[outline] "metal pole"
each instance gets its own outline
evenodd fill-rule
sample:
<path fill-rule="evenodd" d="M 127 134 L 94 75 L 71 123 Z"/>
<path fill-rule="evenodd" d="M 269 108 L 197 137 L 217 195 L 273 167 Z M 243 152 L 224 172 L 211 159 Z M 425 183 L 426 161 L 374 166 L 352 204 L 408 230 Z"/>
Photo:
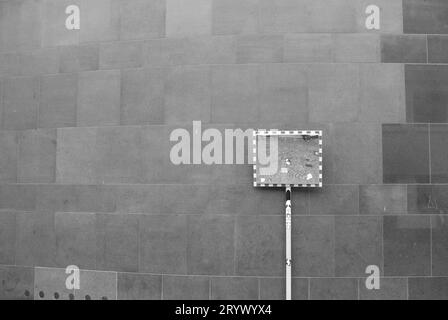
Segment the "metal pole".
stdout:
<path fill-rule="evenodd" d="M 292 222 L 291 211 L 291 187 L 286 187 L 286 202 L 285 206 L 286 214 L 286 300 L 291 300 L 291 266 L 292 262 L 291 257 L 291 233 L 292 225 L 291 227 Z"/>

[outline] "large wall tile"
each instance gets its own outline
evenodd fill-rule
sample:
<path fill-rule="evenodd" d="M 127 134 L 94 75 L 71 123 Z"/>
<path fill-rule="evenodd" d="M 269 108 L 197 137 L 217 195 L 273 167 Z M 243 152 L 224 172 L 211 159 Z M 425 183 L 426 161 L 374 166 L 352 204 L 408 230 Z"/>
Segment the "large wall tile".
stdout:
<path fill-rule="evenodd" d="M 39 101 L 39 79 L 35 77 L 22 77 L 16 78 L 5 79 L 3 82 L 3 101 L 2 128 L 5 129 L 19 130 L 36 128 L 37 124 L 37 117 Z"/>
<path fill-rule="evenodd" d="M 429 1 L 423 0 L 407 0 L 403 2 L 403 23 L 404 33 L 417 34 L 443 34 L 448 33 L 448 27 L 446 23 L 448 15 L 448 3 L 443 0 L 433 0 Z"/>
<path fill-rule="evenodd" d="M 179 215 L 156 215 L 152 216 L 141 216 L 139 223 L 139 271 L 144 272 L 178 274 L 186 274 L 187 270 L 187 245 L 188 247 L 187 217 Z"/>
<path fill-rule="evenodd" d="M 448 190 L 448 186 L 444 185 L 408 185 L 407 199 L 408 213 L 413 214 L 444 214 L 448 212 L 448 202 L 446 196 Z"/>
<path fill-rule="evenodd" d="M 403 185 L 361 185 L 359 191 L 359 198 L 360 214 L 371 215 L 401 214 L 405 214 L 407 211 L 407 186 Z"/>
<path fill-rule="evenodd" d="M 375 265 L 382 269 L 382 221 L 380 217 L 374 216 L 370 217 L 356 216 L 344 216 L 340 217 L 335 217 L 335 252 L 336 276 L 364 276 L 367 266 L 371 265 Z"/>
<path fill-rule="evenodd" d="M 295 33 L 291 34 L 285 34 L 284 39 L 284 62 L 327 62 L 329 63 L 333 61 L 334 43 L 333 38 L 331 34 L 320 34 Z"/>
<path fill-rule="evenodd" d="M 120 40 L 130 40 L 141 39 L 158 38 L 165 35 L 165 24 L 166 0 L 152 0 L 154 1 L 140 0 L 135 1 L 120 0 L 120 25 L 121 29 L 120 36 Z"/>
<path fill-rule="evenodd" d="M 444 35 L 428 35 L 428 63 L 448 63 L 448 37 Z"/>
<path fill-rule="evenodd" d="M 312 1 L 308 0 L 299 2 L 291 0 L 283 0 L 277 1 L 261 0 L 259 17 L 260 31 L 264 33 L 299 32 L 354 32 L 357 28 L 356 13 L 356 8 L 353 2 L 345 0 L 333 1 L 314 0 Z"/>
<path fill-rule="evenodd" d="M 430 222 L 430 218 L 426 216 L 383 216 L 384 248 L 384 276 L 417 276 L 430 275 Z"/>
<path fill-rule="evenodd" d="M 408 279 L 404 278 L 380 278 L 380 288 L 370 290 L 366 288 L 365 282 L 365 278 L 361 278 L 359 281 L 359 299 L 362 300 L 407 300 L 408 290 Z"/>
<path fill-rule="evenodd" d="M 448 125 L 430 125 L 430 148 L 431 170 L 430 168 L 431 176 L 431 183 L 448 183 L 448 152 L 446 147 L 448 140 Z"/>
<path fill-rule="evenodd" d="M 97 237 L 96 230 L 96 215 L 92 213 L 56 213 L 55 216 L 56 248 L 57 263 L 59 267 L 65 267 L 69 265 L 75 265 L 80 268 L 93 270 L 97 268 L 96 254 L 97 250 L 96 241 Z"/>
<path fill-rule="evenodd" d="M 279 122 L 286 122 L 290 121 L 294 123 L 306 122 L 308 118 L 308 85 L 307 83 L 308 75 L 306 66 L 297 64 L 267 64 L 259 66 L 259 83 L 260 93 L 259 116 L 260 121 Z"/>
<path fill-rule="evenodd" d="M 18 136 L 17 132 L 13 131 L 2 131 L 0 134 L 0 182 L 5 183 L 13 183 L 17 181 L 17 171 L 18 149 Z"/>
<path fill-rule="evenodd" d="M 57 136 L 56 176 L 56 182 L 61 183 L 87 184 L 95 182 L 96 174 L 96 158 L 95 154 L 96 150 L 96 142 L 97 130 L 94 128 L 85 128 L 81 129 L 73 128 L 67 129 L 58 129 Z"/>
<path fill-rule="evenodd" d="M 78 97 L 77 120 L 78 126 L 113 125 L 118 125 L 120 121 L 120 71 L 97 71 L 95 72 L 88 72 L 80 73 L 78 81 Z"/>
<path fill-rule="evenodd" d="M 119 187 L 116 193 L 116 205 L 115 207 L 117 212 L 126 213 L 162 213 L 161 206 L 162 208 L 163 187 L 159 185 L 134 185 L 132 186 L 125 186 Z M 107 199 L 112 201 L 109 203 L 112 204 L 114 200 L 108 197 Z"/>
<path fill-rule="evenodd" d="M 260 300 L 285 300 L 286 295 L 285 290 L 286 285 L 285 282 L 285 278 L 259 278 L 260 294 Z M 291 283 L 291 296 L 292 300 L 308 300 L 308 287 L 309 283 L 308 279 L 304 278 L 292 278 Z"/>
<path fill-rule="evenodd" d="M 257 82 L 258 68 L 253 65 L 235 65 L 231 66 L 218 66 L 212 68 L 212 122 L 223 123 L 248 122 L 258 120 L 258 115 L 259 93 Z"/>
<path fill-rule="evenodd" d="M 298 216 L 293 218 L 292 233 L 293 244 L 292 247 L 292 272 L 293 276 L 334 276 L 335 269 L 334 258 L 334 250 L 335 246 L 334 239 L 334 217 L 330 216 L 317 217 L 303 216 Z"/>
<path fill-rule="evenodd" d="M 121 42 L 114 42 L 104 43 L 100 44 L 99 53 L 99 64 L 100 69 L 112 69 L 133 68 L 137 68 L 142 67 L 144 62 L 143 51 L 143 41 L 126 41 Z"/>
<path fill-rule="evenodd" d="M 22 211 L 32 211 L 36 209 L 36 186 L 32 184 L 6 184 L 4 185 L 0 185 L 0 209 L 6 209 Z"/>
<path fill-rule="evenodd" d="M 217 37 L 203 36 L 190 37 L 184 37 L 166 38 L 158 40 L 150 40 L 145 42 L 145 65 L 153 67 L 156 66 L 190 65 L 207 64 L 227 64 L 236 62 L 236 41 L 234 36 L 221 36 Z"/>
<path fill-rule="evenodd" d="M 310 300 L 358 300 L 358 279 L 352 278 L 310 278 Z"/>
<path fill-rule="evenodd" d="M 258 4 L 259 0 L 212 0 L 212 31 L 214 35 L 237 34 L 251 34 L 256 32 L 258 28 Z"/>
<path fill-rule="evenodd" d="M 119 0 L 81 0 L 82 19 L 81 22 L 82 26 L 80 32 L 80 42 L 111 41 L 119 39 L 120 33 L 120 5 Z"/>
<path fill-rule="evenodd" d="M 0 73 L 13 76 L 35 76 L 45 74 L 57 74 L 60 67 L 60 59 L 59 50 L 56 48 L 46 48 L 32 51 L 8 53 L 2 56 L 3 63 L 0 59 Z M 8 64 L 2 67 L 2 63 Z"/>
<path fill-rule="evenodd" d="M 381 174 L 382 170 L 381 155 L 381 136 L 380 138 L 381 126 L 377 123 L 354 123 L 349 125 L 342 123 L 331 125 L 326 139 L 330 140 L 328 148 L 324 145 L 323 149 L 324 167 L 324 183 L 347 184 L 376 184 L 381 183 Z M 330 162 L 330 166 L 326 171 L 325 166 L 325 161 Z"/>
<path fill-rule="evenodd" d="M 193 35 L 211 34 L 211 25 L 212 1 L 208 0 L 193 0 L 188 2 L 188 3 L 182 0 L 166 0 L 166 37 Z"/>
<path fill-rule="evenodd" d="M 259 63 L 278 62 L 282 62 L 283 58 L 283 35 L 245 35 L 237 37 L 236 46 L 236 63 Z"/>
<path fill-rule="evenodd" d="M 38 127 L 45 128 L 72 127 L 76 126 L 77 87 L 78 85 L 78 80 L 76 75 L 72 74 L 62 75 L 45 76 L 41 78 L 40 91 L 39 120 Z"/>
<path fill-rule="evenodd" d="M 46 184 L 37 186 L 36 195 L 36 210 L 40 211 L 61 212 L 93 212 L 97 213 L 110 212 L 117 212 L 119 207 L 118 202 L 124 203 L 120 208 L 126 212 L 133 212 L 124 204 L 125 200 L 121 201 L 121 195 L 114 186 L 90 185 L 70 185 Z M 137 200 L 135 204 L 137 205 Z"/>
<path fill-rule="evenodd" d="M 80 7 L 80 1 L 78 0 L 73 1 L 69 0 L 44 0 L 42 12 L 43 17 L 42 30 L 42 45 L 51 47 L 55 46 L 74 45 L 79 44 L 79 38 L 80 30 L 68 30 L 65 25 L 69 15 L 65 13 L 68 6 L 73 5 Z M 81 26 L 84 12 L 81 8 Z"/>
<path fill-rule="evenodd" d="M 311 190 L 309 193 L 309 199 L 310 203 L 309 208 L 311 215 L 357 215 L 359 212 L 358 197 L 359 199 L 358 190 L 358 186 L 354 185 L 326 185 L 321 189 Z"/>
<path fill-rule="evenodd" d="M 37 130 L 29 130 L 21 132 L 19 136 L 18 176 L 18 183 L 50 183 L 55 182 L 56 158 L 56 129 L 39 129 Z"/>
<path fill-rule="evenodd" d="M 427 60 L 427 43 L 426 36 L 422 35 L 397 35 L 389 34 L 381 36 L 381 62 L 388 63 L 425 63 Z"/>
<path fill-rule="evenodd" d="M 233 216 L 225 216 L 189 215 L 187 219 L 188 227 L 187 269 L 188 274 L 211 275 L 233 275 L 235 263 L 235 222 Z"/>
<path fill-rule="evenodd" d="M 67 73 L 85 71 L 93 71 L 99 69 L 99 44 L 88 44 L 90 45 L 70 46 L 59 47 L 60 57 L 60 73 Z"/>
<path fill-rule="evenodd" d="M 437 276 L 444 276 L 448 275 L 448 249 L 446 244 L 448 243 L 448 222 L 445 216 L 441 215 L 436 216 L 431 216 L 431 225 L 432 231 L 431 235 L 432 239 L 432 275 Z"/>
<path fill-rule="evenodd" d="M 41 1 L 35 0 L 24 0 L 20 1 L 0 1 L 0 50 L 11 51 L 36 48 L 40 47 L 41 43 L 42 12 L 41 7 Z"/>
<path fill-rule="evenodd" d="M 166 124 L 189 123 L 195 121 L 210 122 L 211 94 L 211 84 L 210 86 L 211 71 L 209 67 L 199 67 L 178 67 L 172 68 L 168 71 L 165 87 L 165 109 L 164 119 Z"/>
<path fill-rule="evenodd" d="M 211 278 L 211 300 L 258 300 L 258 295 L 259 287 L 257 278 L 251 278 L 237 277 L 233 278 L 227 277 L 222 277 L 218 278 Z"/>
<path fill-rule="evenodd" d="M 0 300 L 33 300 L 34 273 L 34 269 L 29 267 L 9 266 L 2 266 L 0 269 Z"/>
<path fill-rule="evenodd" d="M 6 211 L 0 211 L 0 264 L 7 265 L 15 265 L 15 241 L 16 219 L 16 215 L 14 212 Z"/>
<path fill-rule="evenodd" d="M 164 68 L 146 68 L 144 69 L 135 69 L 123 70 L 121 74 L 121 115 L 120 124 L 125 125 L 152 124 L 159 124 L 163 123 L 165 114 L 164 110 L 164 94 L 166 71 Z"/>
<path fill-rule="evenodd" d="M 429 172 L 429 134 L 428 125 L 414 125 L 386 124 L 382 127 L 383 131 L 382 135 L 383 145 L 383 179 L 384 183 L 427 183 L 430 181 Z"/>
<path fill-rule="evenodd" d="M 33 212 L 31 213 L 17 213 L 16 219 L 16 247 L 15 260 L 17 265 L 36 266 L 52 267 L 56 266 L 56 238 L 54 220 L 54 214 L 47 212 Z"/>
<path fill-rule="evenodd" d="M 117 296 L 118 300 L 161 300 L 162 280 L 162 276 L 156 275 L 152 275 L 132 273 L 118 273 Z"/>
<path fill-rule="evenodd" d="M 206 277 L 195 277 L 167 276 L 163 276 L 163 300 L 209 300 L 210 296 L 210 279 Z"/>
<path fill-rule="evenodd" d="M 95 170 L 97 179 L 96 183 L 100 182 L 107 183 L 154 183 L 161 182 L 166 175 L 163 169 L 169 160 L 169 154 L 166 149 L 168 138 L 164 130 L 157 126 L 140 127 L 120 127 L 102 128 L 98 129 L 95 149 L 90 155 L 96 162 Z"/>
<path fill-rule="evenodd" d="M 138 272 L 139 236 L 138 215 L 104 214 L 96 214 L 96 229 L 95 229 L 97 244 L 96 248 L 97 252 L 97 268 L 103 270 L 110 270 L 128 272 Z"/>
<path fill-rule="evenodd" d="M 378 35 L 372 34 L 339 34 L 333 34 L 334 50 L 333 54 L 335 62 L 350 62 L 357 63 L 380 62 L 380 40 Z"/>
<path fill-rule="evenodd" d="M 359 121 L 364 122 L 375 122 L 382 123 L 387 122 L 392 123 L 396 122 L 401 123 L 406 121 L 405 77 L 404 66 L 400 64 L 362 64 L 360 67 L 360 105 Z"/>
<path fill-rule="evenodd" d="M 312 122 L 350 122 L 358 119 L 360 97 L 359 66 L 347 64 L 315 64 L 309 66 L 309 120 Z"/>
<path fill-rule="evenodd" d="M 245 216 L 237 217 L 236 234 L 236 273 L 239 275 L 279 276 L 283 274 L 284 270 L 284 253 L 285 249 L 284 238 L 284 219 L 280 216 L 275 217 L 267 216 L 253 217 Z"/>
<path fill-rule="evenodd" d="M 444 123 L 448 121 L 448 112 L 447 108 L 448 98 L 448 66 L 440 65 L 406 65 L 405 69 L 406 89 L 407 121 L 420 123 L 425 122 L 440 123 Z"/>
<path fill-rule="evenodd" d="M 417 277 L 413 278 L 409 278 L 409 300 L 444 300 L 448 299 L 448 278 L 442 277 Z"/>

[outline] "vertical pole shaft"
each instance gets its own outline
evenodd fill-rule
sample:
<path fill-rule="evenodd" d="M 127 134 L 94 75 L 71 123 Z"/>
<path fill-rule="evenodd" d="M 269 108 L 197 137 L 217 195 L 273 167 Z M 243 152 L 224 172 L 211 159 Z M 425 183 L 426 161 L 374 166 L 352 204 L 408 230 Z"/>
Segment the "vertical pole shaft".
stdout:
<path fill-rule="evenodd" d="M 291 227 L 292 222 L 291 211 L 291 187 L 286 187 L 286 203 L 285 207 L 286 213 L 286 300 L 291 300 L 291 266 L 292 262 L 291 257 L 291 233 L 292 225 Z"/>

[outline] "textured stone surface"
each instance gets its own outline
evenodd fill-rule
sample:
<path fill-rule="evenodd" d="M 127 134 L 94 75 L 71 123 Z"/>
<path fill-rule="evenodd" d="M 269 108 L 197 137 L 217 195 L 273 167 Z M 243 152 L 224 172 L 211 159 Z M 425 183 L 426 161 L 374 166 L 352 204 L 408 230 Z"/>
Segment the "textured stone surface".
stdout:
<path fill-rule="evenodd" d="M 97 261 L 96 257 L 97 249 L 96 218 L 95 214 L 89 213 L 56 213 L 54 221 L 56 237 L 56 257 L 58 266 L 63 267 L 70 265 L 77 265 L 79 268 L 93 270 L 97 268 Z"/>
<path fill-rule="evenodd" d="M 364 276 L 367 266 L 372 265 L 379 266 L 380 270 L 382 266 L 382 222 L 381 217 L 374 216 L 370 217 L 349 216 L 335 217 L 335 272 L 336 276 Z"/>
<path fill-rule="evenodd" d="M 39 102 L 39 79 L 36 77 L 21 77 L 17 78 L 11 78 L 3 80 L 3 93 L 2 102 L 3 107 L 2 122 L 2 129 L 11 130 L 20 130 L 36 128 L 37 124 L 37 118 Z"/>
<path fill-rule="evenodd" d="M 403 23 L 404 33 L 419 34 L 443 34 L 448 33 L 448 28 L 445 22 L 448 15 L 448 3 L 442 0 L 434 0 L 430 1 L 420 0 L 408 0 L 403 2 Z"/>
<path fill-rule="evenodd" d="M 430 153 L 431 161 L 430 165 L 431 179 L 431 183 L 444 183 L 448 182 L 448 168 L 447 164 L 448 154 L 447 150 L 445 147 L 448 140 L 448 125 L 430 125 L 430 138 L 431 140 L 430 145 L 431 155 Z"/>
<path fill-rule="evenodd" d="M 132 1 L 120 0 L 120 39 L 125 40 L 156 38 L 161 37 L 165 35 L 165 24 L 166 4 L 166 0 L 156 0 L 152 1 L 140 0 Z"/>
<path fill-rule="evenodd" d="M 398 124 L 394 125 L 383 125 L 383 179 L 384 183 L 426 183 L 430 182 L 429 169 L 429 130 L 427 125 L 420 124 L 410 125 L 403 125 Z"/>
<path fill-rule="evenodd" d="M 427 60 L 427 41 L 426 36 L 422 35 L 381 35 L 381 61 L 387 63 L 425 63 Z"/>
<path fill-rule="evenodd" d="M 222 277 L 218 278 L 211 278 L 211 299 L 216 300 L 258 300 L 258 295 L 259 287 L 257 278 L 250 278 L 238 277 L 231 278 L 229 277 L 225 278 Z"/>
<path fill-rule="evenodd" d="M 15 241 L 16 219 L 16 215 L 14 212 L 6 211 L 0 211 L 0 263 L 4 265 L 14 265 L 15 259 Z"/>
<path fill-rule="evenodd" d="M 177 36 L 194 35 L 211 34 L 211 24 L 212 1 L 206 0 L 194 0 L 187 3 L 187 2 L 180 0 L 166 0 L 166 34 L 168 37 Z"/>
<path fill-rule="evenodd" d="M 361 185 L 359 188 L 359 198 L 360 214 L 371 215 L 405 214 L 407 211 L 407 185 Z"/>
<path fill-rule="evenodd" d="M 358 292 L 358 279 L 352 278 L 310 278 L 310 300 L 357 300 Z"/>
<path fill-rule="evenodd" d="M 55 182 L 56 158 L 56 129 L 40 129 L 38 130 L 28 130 L 21 133 L 19 137 L 18 174 L 18 183 L 50 183 Z"/>
<path fill-rule="evenodd" d="M 187 277 L 167 276 L 163 276 L 163 300 L 209 300 L 210 294 L 210 279 L 205 277 Z"/>
<path fill-rule="evenodd" d="M 234 272 L 235 260 L 235 250 L 234 246 L 239 244 L 234 244 L 235 240 L 235 220 L 233 216 L 207 216 L 189 215 L 187 219 L 188 229 L 187 267 L 188 274 L 211 275 L 232 275 Z"/>
<path fill-rule="evenodd" d="M 444 300 L 448 299 L 448 294 L 447 290 L 448 286 L 448 278 L 440 277 L 418 277 L 414 278 L 409 278 L 409 300 Z"/>
<path fill-rule="evenodd" d="M 419 276 L 430 275 L 431 271 L 430 252 L 430 217 L 426 216 L 383 216 L 384 248 L 384 276 Z"/>
<path fill-rule="evenodd" d="M 78 126 L 111 125 L 118 125 L 120 121 L 120 75 L 119 71 L 98 71 L 94 72 L 87 72 L 79 74 L 78 83 L 78 95 L 77 122 Z"/>
<path fill-rule="evenodd" d="M 121 74 L 121 111 L 120 124 L 125 125 L 152 124 L 160 124 L 164 122 L 164 118 L 165 112 L 164 108 L 165 102 L 165 85 L 166 71 L 162 68 L 146 68 L 144 69 L 135 69 L 123 70 Z"/>
<path fill-rule="evenodd" d="M 448 67 L 441 65 L 406 65 L 405 70 L 406 96 L 406 104 L 407 122 L 424 123 L 430 122 L 435 123 L 444 123 L 448 121 L 446 102 L 448 101 L 448 87 L 447 83 L 448 75 Z"/>
<path fill-rule="evenodd" d="M 156 276 L 143 274 L 129 273 L 118 273 L 117 294 L 119 300 L 161 300 L 162 280 L 162 276 Z"/>
<path fill-rule="evenodd" d="M 448 61 L 448 37 L 443 35 L 428 35 L 428 62 L 433 63 L 447 63 Z"/>
<path fill-rule="evenodd" d="M 299 216 L 294 218 L 292 228 L 292 237 L 293 241 L 292 250 L 292 258 L 293 262 L 292 271 L 293 276 L 314 276 L 319 277 L 334 276 L 335 271 L 334 252 L 335 245 L 334 230 L 334 217 L 330 216 L 316 217 L 309 217 Z"/>
<path fill-rule="evenodd" d="M 17 181 L 17 170 L 18 148 L 18 137 L 16 131 L 2 131 L 0 134 L 0 146 L 1 150 L 0 155 L 0 181 L 3 183 L 13 183 Z"/>
<path fill-rule="evenodd" d="M 43 128 L 48 128 L 71 127 L 76 126 L 77 89 L 78 85 L 78 80 L 76 75 L 72 74 L 64 75 L 45 76 L 41 78 L 40 88 L 39 122 L 38 127 Z"/>
<path fill-rule="evenodd" d="M 35 280 L 34 275 L 34 269 L 29 267 L 11 266 L 1 266 L 0 269 L 0 300 L 29 300 L 33 299 L 34 285 Z"/>

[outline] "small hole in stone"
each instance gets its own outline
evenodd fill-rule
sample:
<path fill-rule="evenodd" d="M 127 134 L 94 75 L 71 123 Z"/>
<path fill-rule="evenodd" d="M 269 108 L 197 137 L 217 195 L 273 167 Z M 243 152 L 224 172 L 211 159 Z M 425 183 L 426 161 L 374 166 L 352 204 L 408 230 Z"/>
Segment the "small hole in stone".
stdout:
<path fill-rule="evenodd" d="M 41 298 L 45 298 L 43 297 L 45 296 L 43 291 L 40 291 L 39 293 L 39 297 Z"/>
<path fill-rule="evenodd" d="M 85 300 L 91 300 L 91 297 L 88 295 L 86 295 L 85 298 Z"/>
<path fill-rule="evenodd" d="M 30 296 L 30 292 L 27 290 L 25 290 L 24 294 L 27 298 L 28 297 Z"/>
<path fill-rule="evenodd" d="M 72 300 L 74 300 L 74 294 L 70 293 L 69 295 L 69 299 Z"/>
<path fill-rule="evenodd" d="M 108 300 L 108 299 L 105 295 L 104 297 L 103 295 L 102 300 Z"/>
<path fill-rule="evenodd" d="M 59 299 L 60 296 L 58 292 L 55 292 L 54 294 L 54 298 L 57 299 Z"/>

